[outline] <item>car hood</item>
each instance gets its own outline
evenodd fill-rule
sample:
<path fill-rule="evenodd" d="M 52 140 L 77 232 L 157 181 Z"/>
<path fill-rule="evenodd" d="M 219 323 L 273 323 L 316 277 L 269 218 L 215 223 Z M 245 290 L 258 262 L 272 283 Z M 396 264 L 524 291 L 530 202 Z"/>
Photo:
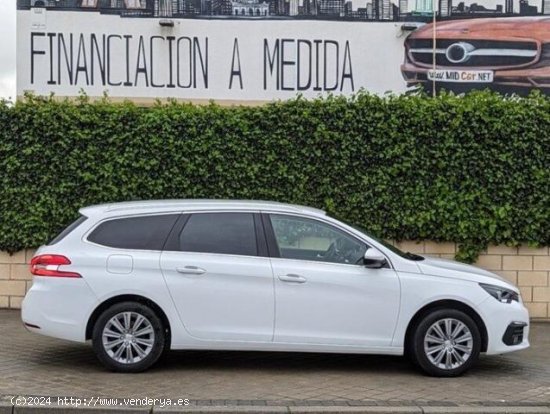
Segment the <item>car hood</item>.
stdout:
<path fill-rule="evenodd" d="M 460 279 L 480 283 L 491 283 L 491 281 L 499 281 L 513 287 L 509 281 L 502 277 L 486 270 L 470 265 L 450 260 L 437 258 L 425 258 L 424 260 L 417 262 L 420 270 L 423 274 Z"/>
<path fill-rule="evenodd" d="M 443 38 L 477 38 L 500 39 L 504 40 L 512 38 L 535 38 L 547 43 L 550 39 L 550 18 L 546 17 L 520 17 L 514 18 L 511 17 L 507 18 L 487 18 L 456 20 L 438 22 L 436 26 L 436 33 Z M 417 30 L 411 34 L 410 38 L 433 38 L 433 24 L 428 24 Z"/>

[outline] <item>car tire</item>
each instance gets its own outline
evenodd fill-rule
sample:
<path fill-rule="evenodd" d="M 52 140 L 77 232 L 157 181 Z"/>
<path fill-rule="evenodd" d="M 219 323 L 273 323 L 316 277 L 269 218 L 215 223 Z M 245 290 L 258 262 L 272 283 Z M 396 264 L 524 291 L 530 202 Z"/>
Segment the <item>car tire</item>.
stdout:
<path fill-rule="evenodd" d="M 162 321 L 154 311 L 146 305 L 135 302 L 122 302 L 113 305 L 104 311 L 98 318 L 94 326 L 92 337 L 93 348 L 98 358 L 104 366 L 113 371 L 122 372 L 140 372 L 146 370 L 159 360 L 167 348 L 166 333 Z"/>
<path fill-rule="evenodd" d="M 455 377 L 461 375 L 477 362 L 481 348 L 481 335 L 477 326 L 470 316 L 463 312 L 455 309 L 438 309 L 427 314 L 417 325 L 413 335 L 412 346 L 412 353 L 417 364 L 427 375 L 439 377 Z"/>

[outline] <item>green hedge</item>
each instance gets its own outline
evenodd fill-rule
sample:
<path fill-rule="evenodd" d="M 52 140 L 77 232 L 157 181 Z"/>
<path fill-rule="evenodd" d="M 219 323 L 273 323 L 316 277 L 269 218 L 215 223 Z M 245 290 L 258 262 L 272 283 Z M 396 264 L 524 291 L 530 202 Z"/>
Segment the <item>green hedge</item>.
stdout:
<path fill-rule="evenodd" d="M 460 246 L 459 259 L 471 260 L 490 243 L 550 245 L 550 100 L 538 94 L 525 98 L 504 98 L 484 91 L 461 97 L 445 95 L 433 100 L 422 96 L 375 96 L 362 93 L 351 98 L 301 99 L 255 107 L 197 106 L 173 103 L 145 108 L 128 103 L 90 102 L 84 97 L 73 103 L 29 96 L 23 103 L 0 105 L 0 250 L 13 251 L 42 244 L 77 216 L 79 207 L 97 203 L 141 199 L 192 198 L 230 198 L 275 200 L 319 207 L 340 218 L 370 230 L 371 234 L 388 239 L 423 239 L 458 242 Z"/>

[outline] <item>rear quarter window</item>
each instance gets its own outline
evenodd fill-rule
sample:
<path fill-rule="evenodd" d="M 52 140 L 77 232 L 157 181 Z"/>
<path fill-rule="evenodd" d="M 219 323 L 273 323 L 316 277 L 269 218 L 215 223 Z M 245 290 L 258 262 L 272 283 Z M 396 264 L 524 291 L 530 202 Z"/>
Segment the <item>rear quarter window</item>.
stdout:
<path fill-rule="evenodd" d="M 87 238 L 88 241 L 101 245 L 109 247 L 127 249 L 150 250 L 162 250 L 164 244 L 171 230 L 180 214 L 166 214 L 164 215 L 154 215 L 113 219 L 103 222 L 96 227 Z"/>

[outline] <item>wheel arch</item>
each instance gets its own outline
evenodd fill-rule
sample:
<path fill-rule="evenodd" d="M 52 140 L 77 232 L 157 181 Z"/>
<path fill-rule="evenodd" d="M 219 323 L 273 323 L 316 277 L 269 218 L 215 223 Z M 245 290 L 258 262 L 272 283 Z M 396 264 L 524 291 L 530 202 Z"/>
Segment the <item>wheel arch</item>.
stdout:
<path fill-rule="evenodd" d="M 429 313 L 435 310 L 442 309 L 452 309 L 459 310 L 471 317 L 478 327 L 481 337 L 481 352 L 486 352 L 488 345 L 488 332 L 483 320 L 477 312 L 470 306 L 462 302 L 455 300 L 448 299 L 444 300 L 440 300 L 430 303 L 419 309 L 411 319 L 406 329 L 404 346 L 405 352 L 409 351 L 414 329 L 423 318 Z"/>
<path fill-rule="evenodd" d="M 168 318 L 166 314 L 158 304 L 152 300 L 141 295 L 129 294 L 124 294 L 112 297 L 104 301 L 96 307 L 89 317 L 86 327 L 85 336 L 86 340 L 92 339 L 92 335 L 95 323 L 101 314 L 107 309 L 113 305 L 124 302 L 136 302 L 149 307 L 155 312 L 162 321 L 166 334 L 166 344 L 169 348 L 171 344 L 171 326 Z"/>

